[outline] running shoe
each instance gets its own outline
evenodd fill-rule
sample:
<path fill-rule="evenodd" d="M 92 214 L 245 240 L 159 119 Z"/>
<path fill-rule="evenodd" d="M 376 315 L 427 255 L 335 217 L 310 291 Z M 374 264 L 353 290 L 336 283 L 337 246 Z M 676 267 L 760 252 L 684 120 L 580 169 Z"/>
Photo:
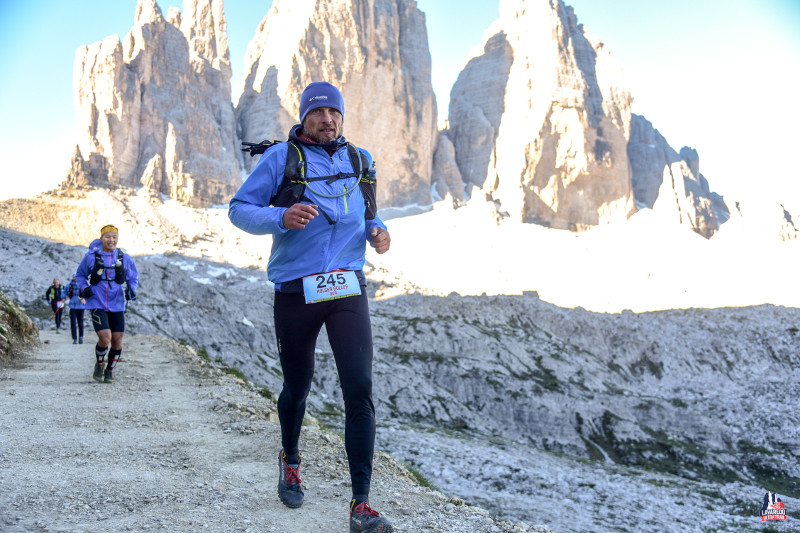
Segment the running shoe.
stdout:
<path fill-rule="evenodd" d="M 105 370 L 104 378 L 104 382 L 107 383 L 113 383 L 115 382 L 114 377 L 113 379 L 112 369 L 109 368 Z"/>
<path fill-rule="evenodd" d="M 93 379 L 99 382 L 104 382 L 104 372 L 103 374 L 104 367 L 104 363 L 97 363 L 96 361 L 94 368 Z"/>
<path fill-rule="evenodd" d="M 351 500 L 350 523 L 350 533 L 392 533 L 394 529 L 387 519 L 383 517 L 369 506 L 368 502 L 363 502 L 356 505 L 355 500 Z"/>
<path fill-rule="evenodd" d="M 278 494 L 280 499 L 287 507 L 294 508 L 300 508 L 303 502 L 304 495 L 299 475 L 300 471 L 300 461 L 296 464 L 291 465 L 286 462 L 283 450 L 279 454 L 279 471 Z"/>

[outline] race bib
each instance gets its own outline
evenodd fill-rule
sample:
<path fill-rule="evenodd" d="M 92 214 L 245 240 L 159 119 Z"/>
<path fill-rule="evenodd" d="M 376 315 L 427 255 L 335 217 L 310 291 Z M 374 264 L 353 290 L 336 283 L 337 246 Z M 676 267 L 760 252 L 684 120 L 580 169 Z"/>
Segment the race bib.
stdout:
<path fill-rule="evenodd" d="M 321 273 L 303 277 L 303 284 L 305 299 L 307 304 L 315 303 L 362 294 L 359 282 L 355 272 L 351 271 L 337 271 L 339 270 L 326 273 Z"/>

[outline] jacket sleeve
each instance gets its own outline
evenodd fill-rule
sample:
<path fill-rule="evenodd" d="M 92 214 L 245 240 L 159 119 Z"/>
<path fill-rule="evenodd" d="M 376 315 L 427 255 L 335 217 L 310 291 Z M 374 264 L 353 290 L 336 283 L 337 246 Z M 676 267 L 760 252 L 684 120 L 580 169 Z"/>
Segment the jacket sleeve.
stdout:
<path fill-rule="evenodd" d="M 79 291 L 81 291 L 89 285 L 88 279 L 90 268 L 90 260 L 93 264 L 90 254 L 86 254 L 78 266 L 76 273 L 76 280 L 78 287 Z"/>
<path fill-rule="evenodd" d="M 377 214 L 374 219 L 370 220 L 366 220 L 366 232 L 368 237 L 373 227 L 378 227 L 388 231 L 388 229 L 384 222 L 380 218 Z"/>
<path fill-rule="evenodd" d="M 138 276 L 138 270 L 133 259 L 130 255 L 126 254 L 124 262 L 125 266 L 125 271 L 126 281 L 129 287 L 135 291 L 137 291 L 139 285 Z"/>
<path fill-rule="evenodd" d="M 277 192 L 282 181 L 286 159 L 287 147 L 286 143 L 282 143 L 273 147 L 263 154 L 253 171 L 243 184 L 230 202 L 228 216 L 233 225 L 248 233 L 259 235 L 282 233 L 288 231 L 284 226 L 282 220 L 286 208 L 269 206 L 270 200 Z"/>

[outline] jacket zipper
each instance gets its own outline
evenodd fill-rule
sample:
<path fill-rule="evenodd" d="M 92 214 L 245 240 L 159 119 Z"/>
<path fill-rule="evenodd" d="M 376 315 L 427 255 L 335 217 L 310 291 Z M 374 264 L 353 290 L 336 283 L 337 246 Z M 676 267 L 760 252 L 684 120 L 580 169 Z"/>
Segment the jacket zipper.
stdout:
<path fill-rule="evenodd" d="M 105 297 L 105 306 L 107 313 L 109 310 L 109 302 L 108 304 L 109 298 L 110 286 L 108 268 L 110 267 L 104 267 L 105 269 L 106 292 Z M 111 252 L 110 263 L 113 258 L 113 252 Z"/>

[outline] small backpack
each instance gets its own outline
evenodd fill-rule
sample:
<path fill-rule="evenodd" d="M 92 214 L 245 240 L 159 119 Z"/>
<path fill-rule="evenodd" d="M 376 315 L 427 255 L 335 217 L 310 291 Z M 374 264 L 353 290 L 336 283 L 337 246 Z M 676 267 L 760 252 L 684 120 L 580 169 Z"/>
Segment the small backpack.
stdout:
<path fill-rule="evenodd" d="M 117 261 L 114 266 L 115 275 L 113 280 L 109 280 L 107 275 L 103 277 L 105 266 L 101 254 L 97 251 L 94 252 L 95 259 L 94 264 L 90 272 L 89 282 L 93 286 L 97 285 L 101 280 L 112 281 L 120 285 L 126 282 L 126 275 L 124 265 L 124 251 L 118 247 L 118 256 Z"/>

